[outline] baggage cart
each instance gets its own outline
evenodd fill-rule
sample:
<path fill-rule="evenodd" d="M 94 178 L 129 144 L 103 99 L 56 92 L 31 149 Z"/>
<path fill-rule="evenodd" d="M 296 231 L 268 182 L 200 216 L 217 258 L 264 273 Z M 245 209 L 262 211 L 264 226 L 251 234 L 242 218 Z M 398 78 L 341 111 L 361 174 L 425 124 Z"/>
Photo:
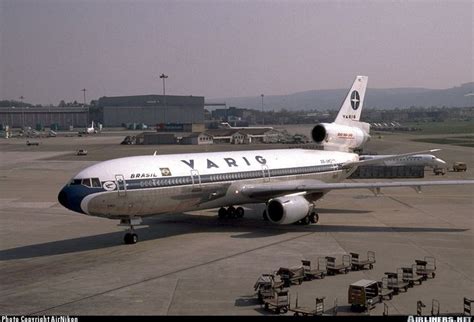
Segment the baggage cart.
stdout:
<path fill-rule="evenodd" d="M 379 286 L 380 297 L 380 301 L 382 301 L 388 297 L 389 301 L 390 300 L 393 298 L 394 292 L 392 289 L 388 288 L 388 278 L 383 276 L 382 281 L 378 282 Z"/>
<path fill-rule="evenodd" d="M 304 275 L 306 280 L 311 280 L 315 278 L 323 279 L 327 273 L 326 264 L 326 260 L 323 256 L 318 258 L 318 263 L 317 268 L 312 268 L 311 263 L 311 261 L 307 260 L 302 260 L 302 264 L 304 271 Z"/>
<path fill-rule="evenodd" d="M 303 282 L 305 276 L 303 267 L 297 267 L 289 268 L 281 267 L 277 272 L 276 274 L 280 276 L 280 279 L 284 282 L 284 286 L 286 287 L 290 287 L 292 283 L 299 284 Z"/>
<path fill-rule="evenodd" d="M 258 279 L 254 285 L 254 289 L 257 295 L 259 302 L 262 303 L 266 299 L 274 297 L 275 292 L 283 290 L 283 282 L 275 280 L 275 276 L 272 274 L 262 274 Z"/>
<path fill-rule="evenodd" d="M 289 293 L 286 289 L 285 291 L 282 291 L 276 292 L 275 297 L 269 299 L 265 299 L 263 305 L 264 303 L 264 309 L 268 311 L 272 311 L 276 313 L 277 314 L 284 313 L 288 312 L 289 306 Z"/>
<path fill-rule="evenodd" d="M 324 312 L 324 301 L 325 297 L 317 298 L 315 300 L 315 308 L 313 309 L 308 308 L 304 307 L 300 307 L 298 304 L 298 295 L 296 299 L 295 307 L 291 307 L 290 306 L 289 311 L 294 313 L 294 316 L 322 316 Z"/>
<path fill-rule="evenodd" d="M 350 285 L 348 291 L 348 303 L 351 304 L 351 310 L 353 311 L 363 309 L 363 311 L 368 311 L 374 308 L 377 303 L 381 302 L 381 299 L 379 289 L 379 285 L 377 281 L 363 279 L 356 282 Z"/>
<path fill-rule="evenodd" d="M 391 272 L 385 272 L 385 273 L 387 280 L 387 288 L 392 289 L 395 295 L 398 294 L 401 289 L 403 289 L 406 293 L 408 289 L 408 283 L 403 281 L 403 276 L 397 273 Z"/>
<path fill-rule="evenodd" d="M 430 256 L 426 256 L 423 260 L 417 259 L 419 260 L 415 260 L 416 264 L 416 274 L 422 276 L 423 280 L 427 280 L 431 275 L 431 278 L 435 278 L 436 272 L 435 274 L 436 268 L 436 260 L 435 258 Z"/>
<path fill-rule="evenodd" d="M 340 264 L 336 264 L 336 259 L 335 257 L 327 256 L 325 257 L 327 262 L 327 271 L 328 275 L 334 275 L 340 273 L 348 274 L 347 273 L 349 272 L 351 265 L 350 255 L 343 255 L 342 258 L 342 263 Z"/>
<path fill-rule="evenodd" d="M 401 272 L 402 278 L 403 281 L 408 283 L 409 287 L 413 287 L 416 282 L 420 285 L 421 285 L 423 280 L 423 276 L 419 275 L 416 274 L 416 264 L 414 264 L 410 267 L 402 267 L 397 270 Z"/>
<path fill-rule="evenodd" d="M 367 254 L 367 259 L 363 260 L 360 259 L 360 255 L 357 253 L 350 252 L 351 258 L 351 266 L 352 270 L 371 269 L 373 268 L 373 264 L 376 262 L 375 257 L 375 252 L 373 251 L 368 251 Z"/>

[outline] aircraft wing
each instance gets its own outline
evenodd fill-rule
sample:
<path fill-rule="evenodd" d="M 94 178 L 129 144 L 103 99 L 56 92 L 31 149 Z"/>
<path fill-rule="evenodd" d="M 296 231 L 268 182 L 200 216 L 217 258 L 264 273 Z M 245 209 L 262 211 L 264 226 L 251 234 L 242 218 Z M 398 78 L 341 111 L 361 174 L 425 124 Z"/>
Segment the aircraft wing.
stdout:
<path fill-rule="evenodd" d="M 327 183 L 317 180 L 306 179 L 302 180 L 296 180 L 288 182 L 248 185 L 243 186 L 239 191 L 250 198 L 261 199 L 267 199 L 279 196 L 302 192 L 310 193 L 319 192 L 325 193 L 332 190 L 351 189 L 368 189 L 374 191 L 379 192 L 380 188 L 403 187 L 411 187 L 420 192 L 422 186 L 453 185 L 457 185 L 474 184 L 474 180 L 463 180 L 423 181 L 419 180 L 405 181 L 372 182 L 370 183 L 349 182 L 333 183 Z"/>
<path fill-rule="evenodd" d="M 397 159 L 413 155 L 430 153 L 438 151 L 440 151 L 440 149 L 430 149 L 432 150 L 421 151 L 402 154 L 394 155 L 373 159 L 365 160 L 350 162 L 343 164 L 343 168 L 351 168 L 355 166 L 367 165 L 381 163 L 379 162 Z"/>

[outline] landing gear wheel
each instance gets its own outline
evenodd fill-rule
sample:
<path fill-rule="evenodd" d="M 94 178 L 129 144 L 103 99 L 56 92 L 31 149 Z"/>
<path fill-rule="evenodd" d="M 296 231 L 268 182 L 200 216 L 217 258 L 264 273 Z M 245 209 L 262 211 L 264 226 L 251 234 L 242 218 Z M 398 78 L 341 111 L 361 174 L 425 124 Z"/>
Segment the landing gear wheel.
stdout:
<path fill-rule="evenodd" d="M 310 220 L 309 216 L 307 216 L 305 217 L 301 220 L 302 225 L 303 224 L 304 225 L 308 225 L 310 224 Z"/>
<path fill-rule="evenodd" d="M 218 215 L 219 219 L 223 219 L 227 217 L 227 213 L 228 214 L 226 209 L 222 207 L 221 207 L 218 212 Z"/>
<path fill-rule="evenodd" d="M 232 205 L 231 207 L 228 207 L 227 211 L 229 219 L 230 218 L 235 218 L 236 216 L 236 210 Z"/>
<path fill-rule="evenodd" d="M 136 244 L 138 242 L 138 238 L 137 234 L 133 233 L 126 233 L 124 237 L 124 243 L 127 244 Z"/>
<path fill-rule="evenodd" d="M 263 220 L 265 221 L 269 221 L 268 214 L 267 216 L 267 212 L 268 211 L 264 210 L 262 216 L 263 216 Z"/>
<path fill-rule="evenodd" d="M 245 212 L 243 208 L 241 207 L 237 207 L 235 211 L 235 212 L 237 218 L 241 218 L 243 217 Z"/>
<path fill-rule="evenodd" d="M 310 217 L 310 222 L 313 223 L 318 223 L 319 219 L 319 215 L 316 213 L 311 213 L 309 217 Z"/>

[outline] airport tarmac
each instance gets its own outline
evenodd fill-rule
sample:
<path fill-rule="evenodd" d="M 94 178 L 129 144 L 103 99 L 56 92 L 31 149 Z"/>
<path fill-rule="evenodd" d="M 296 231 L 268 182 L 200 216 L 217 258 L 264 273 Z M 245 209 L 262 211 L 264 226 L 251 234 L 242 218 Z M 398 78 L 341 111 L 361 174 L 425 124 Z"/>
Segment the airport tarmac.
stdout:
<path fill-rule="evenodd" d="M 333 276 L 292 286 L 289 291 L 293 305 L 297 294 L 300 305 L 313 307 L 315 297 L 326 296 L 325 309 L 331 309 L 336 298 L 341 311 L 347 310 L 348 285 L 361 279 L 379 280 L 388 272 L 412 263 L 416 259 L 434 255 L 437 261 L 437 275 L 420 286 L 416 286 L 386 302 L 390 314 L 416 314 L 416 301 L 421 300 L 426 304 L 425 313 L 430 312 L 432 299 L 439 300 L 441 313 L 458 313 L 462 311 L 463 297 L 474 298 L 474 249 L 473 186 L 425 187 L 421 195 L 409 188 L 386 189 L 378 198 L 367 190 L 333 191 L 318 203 L 320 218 L 319 224 L 308 226 L 277 226 L 261 220 L 262 205 L 248 206 L 244 218 L 218 221 L 215 209 L 154 217 L 144 220 L 148 226 L 138 229 L 140 243 L 133 245 L 122 245 L 123 228 L 117 226 L 117 221 L 86 216 L 69 211 L 58 204 L 57 195 L 62 186 L 79 170 L 98 161 L 116 157 L 151 153 L 155 150 L 164 153 L 215 149 L 250 148 L 246 146 L 179 147 L 161 146 L 119 146 L 124 134 L 117 135 L 42 139 L 39 147 L 25 145 L 26 139 L 0 140 L 0 234 L 0 310 L 1 314 L 138 315 L 252 315 L 272 314 L 263 310 L 255 299 L 253 286 L 260 274 L 273 272 L 282 266 L 299 266 L 301 260 L 357 252 L 364 256 L 369 249 L 375 251 L 377 260 L 374 269 Z M 369 142 L 368 149 L 383 154 L 443 148 L 437 155 L 451 164 L 455 161 L 465 161 L 469 165 L 466 173 L 449 172 L 443 177 L 436 176 L 430 171 L 425 171 L 425 180 L 436 180 L 473 178 L 473 149 L 468 147 L 410 142 L 405 134 L 387 135 Z M 86 157 L 76 156 L 74 150 L 84 148 L 90 152 Z M 379 304 L 370 314 L 381 315 L 384 307 Z M 269 145 L 256 145 L 251 148 L 278 147 Z"/>

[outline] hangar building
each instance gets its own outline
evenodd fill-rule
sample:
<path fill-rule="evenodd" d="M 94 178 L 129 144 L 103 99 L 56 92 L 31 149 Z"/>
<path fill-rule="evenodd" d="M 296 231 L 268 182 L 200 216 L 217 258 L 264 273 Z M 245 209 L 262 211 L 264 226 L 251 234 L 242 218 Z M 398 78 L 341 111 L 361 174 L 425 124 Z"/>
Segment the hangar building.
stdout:
<path fill-rule="evenodd" d="M 204 123 L 204 97 L 198 96 L 141 95 L 137 96 L 102 97 L 98 100 L 95 107 L 91 109 L 91 119 L 98 121 L 107 127 L 118 127 L 128 123 L 143 123 L 152 126 L 169 123 L 180 124 L 200 124 Z"/>

